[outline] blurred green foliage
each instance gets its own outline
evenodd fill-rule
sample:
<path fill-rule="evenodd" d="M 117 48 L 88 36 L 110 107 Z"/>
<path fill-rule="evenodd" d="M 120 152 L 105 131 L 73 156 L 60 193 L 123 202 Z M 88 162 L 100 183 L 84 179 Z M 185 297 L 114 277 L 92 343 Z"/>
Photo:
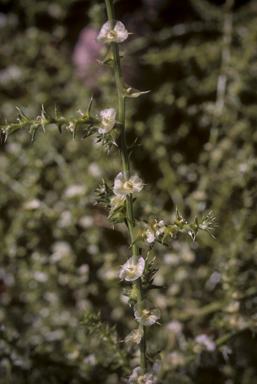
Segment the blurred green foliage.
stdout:
<path fill-rule="evenodd" d="M 151 292 L 150 298 L 162 311 L 161 326 L 155 325 L 149 333 L 149 345 L 162 352 L 163 367 L 161 373 L 163 383 L 256 384 L 256 303 L 257 305 L 256 271 L 257 229 L 255 209 L 257 202 L 256 184 L 257 180 L 256 88 L 257 68 L 256 23 L 257 1 L 253 0 L 229 9 L 205 0 L 189 0 L 180 5 L 173 1 L 158 11 L 157 22 L 145 22 L 152 32 L 131 37 L 125 48 L 124 65 L 135 69 L 133 87 L 144 90 L 152 89 L 151 93 L 127 102 L 127 138 L 130 145 L 137 137 L 141 146 L 132 155 L 133 167 L 147 184 L 135 203 L 137 217 L 146 218 L 153 214 L 169 223 L 173 220 L 176 208 L 190 221 L 212 210 L 219 224 L 214 240 L 202 233 L 195 243 L 181 235 L 173 241 L 171 249 L 157 245 L 149 257 L 156 256 L 155 268 L 160 268 L 154 283 L 165 287 Z M 32 145 L 27 129 L 14 133 L 0 150 L 0 232 L 1 236 L 0 297 L 0 383 L 72 383 L 118 383 L 124 375 L 130 375 L 129 362 L 133 353 L 119 343 L 136 325 L 122 292 L 126 285 L 118 283 L 118 269 L 130 256 L 128 234 L 124 225 L 112 229 L 101 206 L 94 204 L 94 191 L 103 179 L 111 185 L 121 167 L 118 152 L 113 148 L 108 156 L 92 137 L 81 142 L 82 131 L 74 141 L 68 132 L 59 133 L 56 127 L 49 126 L 45 135 L 39 131 Z M 56 106 L 66 116 L 75 115 L 78 109 L 85 110 L 93 90 L 76 78 L 71 56 L 80 31 L 86 24 L 97 30 L 105 19 L 101 1 L 21 1 L 6 0 L 1 3 L 0 24 L 0 97 L 1 125 L 7 119 L 14 122 L 16 105 L 32 118 L 40 114 L 42 102 L 50 116 Z M 95 64 L 91 74 L 100 73 L 95 79 L 93 113 L 117 104 L 112 74 Z M 193 353 L 190 342 L 202 332 L 218 341 L 216 352 Z M 119 1 L 117 5 L 117 19 L 135 20 L 144 3 Z M 94 332 L 94 315 L 100 311 L 103 325 Z M 173 333 L 170 323 L 176 320 L 182 324 L 182 332 Z M 170 24 L 164 14 L 173 11 Z M 104 57 L 99 45 L 99 61 Z"/>

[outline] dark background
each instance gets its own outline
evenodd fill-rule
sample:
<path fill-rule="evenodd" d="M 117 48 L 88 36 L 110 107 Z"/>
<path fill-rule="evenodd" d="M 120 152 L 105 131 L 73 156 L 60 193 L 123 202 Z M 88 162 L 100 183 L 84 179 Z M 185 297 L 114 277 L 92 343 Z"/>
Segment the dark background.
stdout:
<path fill-rule="evenodd" d="M 162 383 L 200 383 L 256 384 L 256 214 L 256 83 L 257 68 L 256 27 L 257 1 L 235 1 L 234 5 L 220 1 L 119 1 L 115 6 L 116 18 L 122 21 L 133 35 L 123 44 L 126 54 L 122 61 L 124 79 L 130 86 L 152 92 L 127 102 L 126 126 L 128 145 L 137 138 L 141 146 L 131 155 L 132 166 L 146 184 L 135 204 L 135 217 L 148 219 L 149 215 L 155 215 L 169 224 L 173 221 L 176 206 L 189 223 L 212 210 L 219 224 L 214 233 L 216 240 L 202 232 L 194 243 L 185 235 L 177 237 L 169 249 L 157 245 L 149 257 L 156 256 L 157 284 L 165 287 L 151 293 L 150 298 L 162 311 L 161 326 L 154 325 L 148 333 L 148 345 L 162 352 L 163 369 L 160 374 Z M 27 128 L 14 132 L 0 148 L 0 231 L 1 235 L 0 298 L 1 302 L 0 383 L 117 383 L 130 375 L 137 362 L 131 359 L 132 352 L 125 352 L 126 365 L 120 356 L 125 344 L 109 341 L 122 340 L 135 326 L 132 312 L 121 296 L 126 284 L 118 284 L 118 269 L 130 256 L 128 233 L 125 226 L 115 226 L 113 231 L 102 206 L 94 205 L 94 192 L 103 178 L 111 186 L 114 178 L 121 169 L 119 154 L 114 148 L 107 154 L 94 138 L 81 141 L 82 129 L 75 140 L 64 130 L 61 136 L 55 126 L 48 126 L 45 134 L 38 132 L 33 143 Z M 53 116 L 55 107 L 66 117 L 75 116 L 78 110 L 85 110 L 93 92 L 94 97 L 92 114 L 118 104 L 112 71 L 98 64 L 106 52 L 106 47 L 96 44 L 94 39 L 106 19 L 103 2 L 97 1 L 26 1 L 2 1 L 0 5 L 0 123 L 15 122 L 15 105 L 31 118 L 38 117 L 43 103 L 46 111 Z M 194 338 L 202 332 L 218 342 L 216 352 L 196 354 L 193 348 Z M 102 328 L 97 328 L 91 318 L 84 327 L 79 322 L 101 311 Z M 168 325 L 175 320 L 180 321 L 183 327 L 182 334 L 173 335 Z M 225 91 L 217 96 L 217 83 L 222 74 L 226 80 Z M 184 363 L 176 362 L 174 352 L 182 354 Z M 116 325 L 118 330 L 104 330 L 107 325 Z M 106 342 L 106 332 L 113 336 Z M 183 336 L 187 343 L 183 350 Z"/>

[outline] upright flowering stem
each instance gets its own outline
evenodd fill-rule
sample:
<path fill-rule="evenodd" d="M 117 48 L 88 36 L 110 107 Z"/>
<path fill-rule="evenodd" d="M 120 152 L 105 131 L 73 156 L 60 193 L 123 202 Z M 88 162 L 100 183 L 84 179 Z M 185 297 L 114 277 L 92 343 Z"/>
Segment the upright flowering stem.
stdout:
<path fill-rule="evenodd" d="M 120 138 L 121 146 L 121 154 L 123 170 L 124 172 L 130 171 L 130 166 L 128 154 L 127 149 L 125 133 L 125 98 L 122 92 L 122 87 L 123 83 L 122 78 L 122 74 L 120 62 L 119 49 L 117 43 L 113 42 L 111 44 L 113 55 L 113 64 L 117 90 L 119 107 L 118 114 L 118 119 L 121 124 L 121 134 Z M 133 232 L 134 222 L 133 206 L 132 195 L 130 194 L 126 196 L 127 220 L 131 239 L 133 255 L 136 257 L 139 256 L 139 251 L 138 247 L 134 242 L 134 236 Z M 142 371 L 145 371 L 146 367 L 146 356 L 145 349 L 146 351 L 145 326 L 140 322 L 140 328 L 144 330 L 143 336 L 140 343 L 140 363 Z M 135 282 L 137 294 L 137 303 L 139 310 L 143 309 L 143 298 L 142 282 L 140 277 Z M 114 9 L 112 0 L 105 0 L 108 18 L 112 28 L 114 28 L 115 20 Z"/>

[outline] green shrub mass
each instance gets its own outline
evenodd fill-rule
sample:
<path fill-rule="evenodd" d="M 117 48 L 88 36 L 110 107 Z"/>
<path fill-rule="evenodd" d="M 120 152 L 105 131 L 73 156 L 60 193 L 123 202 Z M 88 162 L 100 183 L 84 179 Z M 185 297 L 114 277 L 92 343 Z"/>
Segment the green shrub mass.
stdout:
<path fill-rule="evenodd" d="M 156 256 L 155 267 L 159 269 L 154 282 L 162 288 L 151 291 L 150 298 L 161 311 L 161 325 L 154 325 L 148 335 L 149 345 L 162 352 L 161 383 L 190 384 L 255 384 L 257 375 L 256 345 L 257 315 L 256 265 L 257 261 L 256 221 L 257 143 L 257 55 L 256 0 L 236 4 L 231 7 L 204 0 L 188 0 L 180 3 L 168 2 L 166 11 L 173 15 L 168 23 L 165 9 L 159 11 L 159 23 L 149 23 L 145 33 L 129 38 L 122 63 L 139 74 L 131 86 L 152 92 L 127 102 L 127 138 L 130 145 L 138 137 L 139 148 L 132 155 L 133 168 L 142 178 L 146 185 L 135 203 L 137 218 L 147 219 L 152 214 L 170 223 L 173 219 L 176 207 L 189 222 L 212 211 L 219 225 L 214 232 L 215 240 L 203 232 L 195 242 L 181 234 L 167 248 L 157 244 L 148 257 Z M 15 131 L 0 148 L 0 230 L 1 242 L 0 261 L 0 384 L 40 384 L 119 383 L 131 374 L 131 363 L 138 358 L 121 342 L 135 326 L 135 320 L 122 295 L 126 282 L 119 283 L 118 274 L 120 267 L 130 256 L 128 234 L 124 224 L 111 227 L 103 207 L 94 204 L 94 191 L 104 179 L 110 186 L 121 168 L 118 151 L 113 147 L 109 155 L 93 136 L 83 141 L 83 130 L 79 129 L 75 139 L 64 129 L 61 135 L 55 125 L 48 125 L 45 134 L 39 129 L 32 144 L 28 127 Z M 55 104 L 63 116 L 78 116 L 76 110 L 86 110 L 92 91 L 94 95 L 92 110 L 93 116 L 102 109 L 118 106 L 112 71 L 102 71 L 101 65 L 94 61 L 94 69 L 87 68 L 95 80 L 94 91 L 76 77 L 71 55 L 80 31 L 87 24 L 98 31 L 105 20 L 104 5 L 101 1 L 57 0 L 52 1 L 6 0 L 1 2 L 0 25 L 0 125 L 5 126 L 5 118 L 14 124 L 17 105 L 30 119 L 40 115 L 41 103 L 49 115 L 54 116 Z M 143 2 L 117 2 L 117 19 L 124 21 L 143 7 Z M 216 342 L 216 351 L 196 351 L 193 339 L 203 332 Z M 99 45 L 99 60 L 103 59 L 105 48 Z"/>

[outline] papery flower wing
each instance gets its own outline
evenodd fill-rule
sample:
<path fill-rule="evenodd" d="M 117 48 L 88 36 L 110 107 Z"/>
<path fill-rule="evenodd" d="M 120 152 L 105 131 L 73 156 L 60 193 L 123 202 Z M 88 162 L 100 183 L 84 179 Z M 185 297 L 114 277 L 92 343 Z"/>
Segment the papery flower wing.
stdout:
<path fill-rule="evenodd" d="M 143 189 L 143 185 L 142 180 L 138 177 L 139 176 L 135 174 L 130 177 L 129 181 L 133 184 L 134 192 L 139 192 Z"/>
<path fill-rule="evenodd" d="M 132 193 L 136 192 L 140 192 L 142 190 L 143 186 L 142 180 L 135 174 L 130 175 L 132 174 L 129 172 L 120 172 L 116 177 L 114 181 L 114 194 L 120 196 L 125 196 Z"/>
<path fill-rule="evenodd" d="M 96 42 L 99 43 L 105 43 L 109 42 L 107 36 L 107 35 L 111 30 L 111 25 L 109 21 L 107 21 L 107 22 L 103 24 L 97 38 L 96 37 Z"/>
<path fill-rule="evenodd" d="M 143 302 L 143 309 L 141 310 L 140 311 L 137 303 L 134 307 L 134 315 L 136 320 L 142 324 L 146 326 L 149 326 L 154 324 L 161 316 L 160 310 L 152 305 L 149 301 L 145 299 Z"/>
<path fill-rule="evenodd" d="M 125 27 L 123 23 L 119 21 L 117 21 L 115 25 L 114 30 L 117 34 L 117 38 L 115 40 L 116 43 L 118 43 L 122 42 L 127 39 L 128 35 L 128 32 Z"/>
<path fill-rule="evenodd" d="M 108 20 L 102 27 L 96 40 L 97 43 L 112 43 L 110 42 L 120 43 L 127 39 L 128 35 L 128 32 L 125 27 L 120 21 L 116 21 L 114 28 L 114 29 L 111 28 L 111 24 Z"/>
<path fill-rule="evenodd" d="M 114 127 L 116 120 L 115 121 L 116 115 L 117 112 L 116 112 L 115 108 L 108 108 L 110 109 L 106 109 L 100 112 L 97 116 L 100 120 L 99 124 L 95 124 L 95 126 L 99 128 L 98 131 L 101 134 L 107 133 L 108 132 Z"/>
<path fill-rule="evenodd" d="M 124 279 L 127 281 L 133 281 L 137 279 L 142 276 L 144 269 L 145 262 L 143 258 L 141 257 L 132 256 L 121 268 L 119 275 L 120 279 Z"/>
<path fill-rule="evenodd" d="M 113 209 L 117 208 L 118 207 L 124 203 L 124 198 L 126 197 L 122 196 L 118 196 L 117 195 L 113 196 L 110 200 L 110 205 L 112 208 Z"/>
<path fill-rule="evenodd" d="M 133 372 L 129 379 L 129 384 L 136 384 L 138 383 L 138 379 L 140 375 L 141 371 L 141 368 L 140 367 L 136 367 L 133 371 Z"/>
<path fill-rule="evenodd" d="M 126 180 L 123 172 L 120 172 L 116 177 L 114 181 L 114 194 L 118 196 L 123 196 L 125 195 L 123 189 L 123 184 L 125 181 Z"/>
<path fill-rule="evenodd" d="M 151 373 L 146 373 L 143 375 L 140 367 L 136 367 L 133 371 L 133 373 L 130 377 L 129 380 L 129 384 L 156 384 L 157 382 L 157 378 Z"/>
<path fill-rule="evenodd" d="M 158 308 L 154 308 L 150 310 L 149 309 L 149 313 L 148 310 L 143 311 L 143 315 L 141 320 L 145 326 L 150 326 L 154 324 L 161 316 L 160 311 Z"/>
<path fill-rule="evenodd" d="M 125 337 L 125 342 L 134 342 L 138 344 L 141 342 L 142 337 L 144 333 L 143 329 L 141 328 L 137 328 L 139 329 L 132 330 L 129 335 L 127 335 L 126 339 Z"/>

